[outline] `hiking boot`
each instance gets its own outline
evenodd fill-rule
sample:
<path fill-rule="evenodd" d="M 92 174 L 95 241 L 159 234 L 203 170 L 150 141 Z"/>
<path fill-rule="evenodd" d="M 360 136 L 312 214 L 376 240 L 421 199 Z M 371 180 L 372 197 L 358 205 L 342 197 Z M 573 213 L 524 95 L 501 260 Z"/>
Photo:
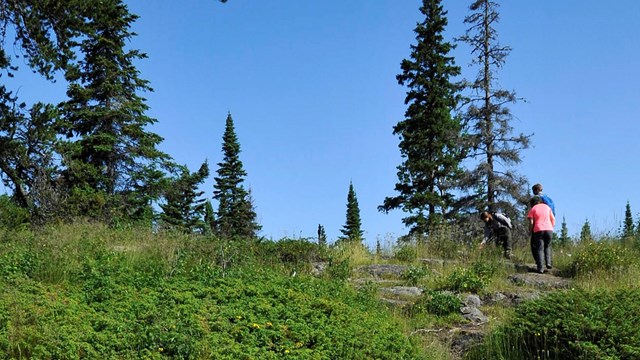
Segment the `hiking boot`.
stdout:
<path fill-rule="evenodd" d="M 504 257 L 507 259 L 512 259 L 513 255 L 511 250 L 505 250 L 504 253 Z"/>
<path fill-rule="evenodd" d="M 550 270 L 550 269 L 554 268 L 550 265 L 546 265 L 546 268 Z"/>

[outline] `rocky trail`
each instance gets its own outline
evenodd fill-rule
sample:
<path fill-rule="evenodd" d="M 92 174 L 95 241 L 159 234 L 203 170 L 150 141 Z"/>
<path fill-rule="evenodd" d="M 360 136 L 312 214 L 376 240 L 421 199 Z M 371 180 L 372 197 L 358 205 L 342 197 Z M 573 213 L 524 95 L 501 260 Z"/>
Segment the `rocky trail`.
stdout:
<path fill-rule="evenodd" d="M 482 341 L 493 318 L 484 314 L 484 309 L 491 307 L 515 307 L 524 301 L 538 298 L 546 292 L 570 288 L 570 279 L 561 277 L 559 272 L 553 269 L 543 274 L 535 273 L 535 265 L 505 261 L 504 264 L 507 268 L 507 275 L 508 290 L 479 295 L 471 293 L 461 294 L 462 304 L 459 314 L 467 321 L 461 324 L 453 326 L 427 329 L 416 329 L 411 335 L 428 334 L 434 334 L 446 344 L 450 344 L 450 350 L 453 358 L 461 358 L 470 347 Z M 402 274 L 411 267 L 407 265 L 389 264 L 373 264 L 360 266 L 354 269 L 351 283 L 357 287 L 373 284 L 378 288 L 378 297 L 391 306 L 401 310 L 411 306 L 426 290 L 418 286 L 405 286 L 406 282 L 402 278 Z M 446 266 L 456 265 L 444 260 L 434 259 L 422 259 L 421 262 L 435 274 Z"/>

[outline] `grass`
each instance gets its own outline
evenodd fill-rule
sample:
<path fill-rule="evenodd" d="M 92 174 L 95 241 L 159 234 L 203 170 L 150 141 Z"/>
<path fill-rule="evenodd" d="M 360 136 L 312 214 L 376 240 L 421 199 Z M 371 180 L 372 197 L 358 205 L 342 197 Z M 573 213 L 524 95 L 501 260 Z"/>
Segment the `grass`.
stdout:
<path fill-rule="evenodd" d="M 501 259 L 501 250 L 488 247 L 483 250 L 447 239 L 458 238 L 455 232 L 434 234 L 434 241 L 386 246 L 379 257 L 360 244 L 346 243 L 324 248 L 303 239 L 285 239 L 275 242 L 219 239 L 168 232 L 156 233 L 143 228 L 112 229 L 99 224 L 80 223 L 43 228 L 39 231 L 0 229 L 0 358 L 191 358 L 195 359 L 234 358 L 280 358 L 284 356 L 301 359 L 347 358 L 412 359 L 452 359 L 446 334 L 452 329 L 464 327 L 468 323 L 457 313 L 444 310 L 470 292 L 485 296 L 523 291 L 506 277 L 515 271 L 512 264 Z M 592 302 L 603 301 L 609 296 L 622 300 L 636 298 L 620 291 L 637 291 L 640 272 L 637 250 L 608 237 L 593 243 L 575 244 L 553 250 L 554 267 L 573 279 L 572 288 L 581 295 L 574 298 L 588 308 Z M 489 317 L 485 343 L 468 355 L 469 359 L 492 358 L 521 359 L 525 350 L 546 359 L 540 347 L 562 340 L 562 331 L 585 332 L 590 323 L 570 328 L 555 328 L 555 337 L 545 336 L 546 342 L 539 342 L 535 331 L 526 333 L 526 322 L 539 323 L 539 310 L 553 305 L 542 303 L 515 308 L 487 304 L 480 309 Z M 403 299 L 415 304 L 400 308 L 383 305 L 377 298 L 379 285 L 365 282 L 353 287 L 348 280 L 363 275 L 353 272 L 358 266 L 383 263 L 404 265 L 407 269 L 401 276 L 389 278 L 397 285 L 417 286 L 425 290 L 424 297 Z M 599 350 L 632 354 L 636 348 L 620 346 L 610 350 L 601 342 L 576 350 L 599 357 Z M 521 246 L 515 249 L 515 262 L 532 262 L 529 247 Z M 310 275 L 314 261 L 328 264 L 323 276 Z M 556 319 L 562 319 L 565 311 L 557 310 Z M 637 325 L 632 323 L 624 325 L 625 332 Z M 424 259 L 445 260 L 427 263 Z"/>

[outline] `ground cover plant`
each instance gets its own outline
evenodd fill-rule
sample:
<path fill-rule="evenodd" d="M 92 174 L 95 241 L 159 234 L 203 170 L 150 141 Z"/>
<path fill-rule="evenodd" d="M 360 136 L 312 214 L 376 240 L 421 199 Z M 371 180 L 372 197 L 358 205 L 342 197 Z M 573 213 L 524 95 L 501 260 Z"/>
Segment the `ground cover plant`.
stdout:
<path fill-rule="evenodd" d="M 224 244 L 200 237 L 154 234 L 137 230 L 110 230 L 100 225 L 85 225 L 52 228 L 41 232 L 2 233 L 0 249 L 0 358 L 31 359 L 117 358 L 252 359 L 279 359 L 285 357 L 303 359 L 421 359 L 426 357 L 414 341 L 403 333 L 403 329 L 370 292 L 354 290 L 343 281 L 311 277 L 301 273 L 291 276 L 291 263 L 283 264 L 280 259 L 295 263 L 305 254 L 318 256 L 305 245 L 293 242 L 280 245 L 282 252 L 273 244 Z M 271 255 L 265 263 L 253 255 L 261 252 Z M 226 248 L 224 257 L 218 252 Z"/>
<path fill-rule="evenodd" d="M 640 313 L 640 288 L 614 290 L 586 291 L 577 289 L 563 292 L 554 292 L 539 300 L 528 302 L 517 308 L 514 317 L 506 324 L 495 331 L 487 340 L 483 346 L 468 354 L 467 358 L 472 359 L 633 359 L 640 358 L 640 318 L 632 315 Z"/>

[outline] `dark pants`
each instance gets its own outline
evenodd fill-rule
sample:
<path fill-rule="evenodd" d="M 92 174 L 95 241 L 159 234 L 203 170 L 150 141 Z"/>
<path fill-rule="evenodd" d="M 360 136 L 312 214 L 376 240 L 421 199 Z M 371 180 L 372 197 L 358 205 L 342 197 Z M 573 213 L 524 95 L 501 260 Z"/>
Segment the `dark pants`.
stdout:
<path fill-rule="evenodd" d="M 497 229 L 497 238 L 496 236 L 497 244 L 495 245 L 502 246 L 503 248 L 506 256 L 511 252 L 512 248 L 512 239 L 511 230 L 506 227 L 502 227 Z"/>
<path fill-rule="evenodd" d="M 552 231 L 540 231 L 538 232 L 534 232 L 531 237 L 531 249 L 538 271 L 542 271 L 544 265 L 551 266 L 551 249 Z"/>

